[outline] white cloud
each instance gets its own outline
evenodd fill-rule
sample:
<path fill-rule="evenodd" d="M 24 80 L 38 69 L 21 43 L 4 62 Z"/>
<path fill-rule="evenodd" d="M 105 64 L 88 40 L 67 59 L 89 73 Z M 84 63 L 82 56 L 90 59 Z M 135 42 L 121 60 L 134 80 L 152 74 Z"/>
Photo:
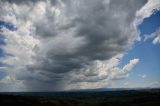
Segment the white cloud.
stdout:
<path fill-rule="evenodd" d="M 155 88 L 160 88 L 160 81 L 156 81 L 152 82 L 149 86 L 146 87 Z"/>
<path fill-rule="evenodd" d="M 160 44 L 160 37 L 158 36 L 153 40 L 153 44 Z"/>
<path fill-rule="evenodd" d="M 149 39 L 153 39 L 152 43 L 155 45 L 158 44 L 160 44 L 160 28 L 157 29 L 157 30 L 149 35 L 145 35 L 144 37 L 144 41 L 148 40 Z"/>
<path fill-rule="evenodd" d="M 124 76 L 128 73 L 128 72 L 132 70 L 135 65 L 138 64 L 139 60 L 140 59 L 133 59 L 121 69 L 116 66 L 118 65 L 120 60 L 122 57 L 117 56 L 107 61 L 102 62 L 100 61 L 96 61 L 93 65 L 89 66 L 86 68 L 81 70 L 81 72 L 73 73 L 72 73 L 70 77 L 71 79 L 71 84 L 68 84 L 70 85 L 65 88 L 68 89 L 82 89 L 87 88 L 89 89 L 103 87 L 108 87 L 106 86 L 111 85 L 112 81 L 116 79 L 121 79 L 128 78 Z"/>
<path fill-rule="evenodd" d="M 139 59 L 132 59 L 134 60 L 130 60 L 129 64 L 128 64 L 123 67 L 123 71 L 127 71 L 131 70 L 134 66 L 135 65 L 139 62 Z"/>
<path fill-rule="evenodd" d="M 131 70 L 132 70 L 132 69 L 139 61 L 139 59 L 131 59 L 133 60 L 129 60 L 131 61 L 127 64 L 121 69 L 116 69 L 119 71 L 115 71 L 111 73 L 111 79 L 113 79 L 121 77 L 121 75 L 125 74 Z"/>
<path fill-rule="evenodd" d="M 148 1 L 138 12 L 137 10 L 136 18 L 137 16 L 136 23 L 139 24 L 143 21 L 143 19 L 148 17 L 152 15 L 155 11 L 156 9 L 157 11 L 160 10 L 160 1 L 158 0 L 148 0 Z"/>
<path fill-rule="evenodd" d="M 138 76 L 142 78 L 146 78 L 148 76 L 144 74 L 139 74 Z"/>
<path fill-rule="evenodd" d="M 136 12 L 136 17 L 134 22 L 135 26 L 135 28 L 142 23 L 144 19 L 149 17 L 157 11 L 159 11 L 160 9 L 160 1 L 158 0 L 148 0 L 147 2 L 141 9 Z M 157 43 L 159 40 L 159 38 L 155 38 L 157 39 L 153 42 L 153 44 L 157 44 Z M 149 37 L 145 36 L 144 41 L 145 41 L 150 38 L 152 38 L 152 36 Z M 138 39 L 140 42 L 141 38 L 140 35 L 139 38 Z M 140 34 L 140 32 L 138 33 Z"/>

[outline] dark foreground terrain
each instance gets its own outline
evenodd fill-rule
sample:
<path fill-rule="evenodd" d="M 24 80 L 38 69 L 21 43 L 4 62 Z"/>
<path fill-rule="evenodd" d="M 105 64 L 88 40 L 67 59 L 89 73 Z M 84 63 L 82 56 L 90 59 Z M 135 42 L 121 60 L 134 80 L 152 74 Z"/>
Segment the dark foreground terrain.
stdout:
<path fill-rule="evenodd" d="M 7 93 L 0 93 L 0 106 L 160 106 L 160 89 L 149 89 L 147 90 L 128 90 L 108 91 L 88 91 L 68 92 L 32 92 L 26 93 L 22 92 L 18 93 L 13 92 Z"/>

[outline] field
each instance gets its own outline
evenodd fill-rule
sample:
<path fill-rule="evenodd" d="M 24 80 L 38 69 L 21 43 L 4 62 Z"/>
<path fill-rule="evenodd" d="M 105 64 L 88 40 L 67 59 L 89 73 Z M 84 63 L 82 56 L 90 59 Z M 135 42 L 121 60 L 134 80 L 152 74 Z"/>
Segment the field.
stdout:
<path fill-rule="evenodd" d="M 0 106 L 6 106 L 4 105 L 15 106 L 19 105 L 22 106 L 160 106 L 160 89 L 149 89 L 145 90 L 128 90 L 108 91 L 84 91 L 64 92 L 20 92 L 16 92 L 0 93 Z"/>

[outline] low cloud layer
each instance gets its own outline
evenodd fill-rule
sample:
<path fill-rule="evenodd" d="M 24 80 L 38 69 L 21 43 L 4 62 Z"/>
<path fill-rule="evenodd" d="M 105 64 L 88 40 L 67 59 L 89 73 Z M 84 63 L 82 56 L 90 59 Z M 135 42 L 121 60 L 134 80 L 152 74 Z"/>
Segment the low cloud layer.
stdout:
<path fill-rule="evenodd" d="M 119 62 L 122 58 L 125 52 L 129 50 L 136 40 L 139 40 L 139 33 L 136 28 L 137 20 L 144 19 L 136 13 L 146 4 L 146 0 L 135 0 L 131 1 L 127 0 L 86 0 L 36 0 L 34 2 L 30 0 L 25 1 L 19 0 L 2 0 L 0 3 L 0 19 L 6 22 L 10 22 L 18 28 L 14 32 L 4 27 L 2 28 L 5 39 L 6 45 L 1 48 L 7 53 L 12 55 L 0 59 L 4 63 L 11 66 L 2 68 L 8 75 L 0 81 L 0 86 L 4 86 L 0 90 L 7 88 L 8 86 L 12 86 L 12 90 L 40 91 L 46 90 L 48 91 L 57 90 L 78 89 L 108 87 L 114 79 L 120 79 L 136 65 L 139 61 L 139 59 L 134 59 L 132 60 L 122 68 L 118 67 Z M 4 81 L 9 81 L 12 82 L 8 84 Z"/>

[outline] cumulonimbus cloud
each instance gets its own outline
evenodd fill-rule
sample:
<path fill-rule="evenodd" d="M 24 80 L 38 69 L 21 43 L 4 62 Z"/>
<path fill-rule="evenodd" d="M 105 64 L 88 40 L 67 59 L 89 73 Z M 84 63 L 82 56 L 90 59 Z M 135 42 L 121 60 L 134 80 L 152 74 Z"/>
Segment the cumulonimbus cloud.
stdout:
<path fill-rule="evenodd" d="M 107 87 L 110 81 L 123 75 L 134 67 L 138 63 L 139 59 L 134 59 L 121 69 L 117 67 L 124 53 L 131 48 L 132 44 L 139 38 L 139 34 L 134 23 L 136 18 L 137 11 L 145 5 L 146 0 L 136 0 L 132 1 L 126 0 L 101 0 L 103 1 L 95 0 L 35 0 L 34 2 L 30 0 L 29 1 L 13 0 L 2 0 L 0 3 L 0 18 L 5 21 L 13 23 L 17 27 L 17 31 L 11 31 L 6 28 L 3 28 L 3 33 L 5 37 L 6 46 L 3 47 L 3 50 L 13 55 L 12 56 L 6 57 L 1 60 L 3 63 L 11 65 L 13 67 L 7 67 L 8 76 L 13 77 L 15 83 L 22 84 L 26 90 L 60 90 L 78 88 Z"/>

